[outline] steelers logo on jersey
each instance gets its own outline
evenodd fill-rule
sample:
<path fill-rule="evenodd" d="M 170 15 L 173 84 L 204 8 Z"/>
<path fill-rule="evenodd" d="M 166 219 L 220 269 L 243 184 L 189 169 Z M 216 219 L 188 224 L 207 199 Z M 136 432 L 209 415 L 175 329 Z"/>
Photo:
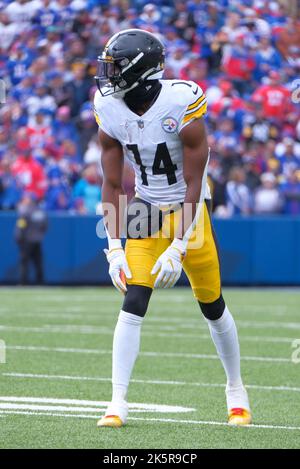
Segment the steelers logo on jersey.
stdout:
<path fill-rule="evenodd" d="M 172 117 L 168 117 L 162 121 L 162 128 L 168 133 L 172 133 L 176 132 L 178 125 L 177 121 L 173 118 Z"/>

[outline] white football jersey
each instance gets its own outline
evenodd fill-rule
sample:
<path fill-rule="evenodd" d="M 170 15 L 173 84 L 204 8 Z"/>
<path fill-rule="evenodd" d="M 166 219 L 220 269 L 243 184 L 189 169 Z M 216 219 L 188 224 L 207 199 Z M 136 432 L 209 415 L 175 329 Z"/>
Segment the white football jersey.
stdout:
<path fill-rule="evenodd" d="M 186 194 L 186 185 L 183 175 L 183 148 L 179 133 L 187 125 L 194 120 L 201 117 L 205 114 L 207 105 L 205 96 L 201 88 L 195 83 L 191 81 L 169 80 L 161 80 L 162 88 L 157 99 L 147 112 L 139 116 L 129 109 L 123 100 L 110 96 L 102 97 L 99 91 L 96 92 L 94 101 L 95 115 L 98 125 L 106 134 L 119 141 L 123 148 L 124 154 L 130 161 L 135 171 L 135 177 L 136 195 L 142 199 L 155 205 L 163 205 L 183 202 Z M 206 187 L 205 198 L 210 198 L 209 189 L 205 178 L 204 182 Z"/>

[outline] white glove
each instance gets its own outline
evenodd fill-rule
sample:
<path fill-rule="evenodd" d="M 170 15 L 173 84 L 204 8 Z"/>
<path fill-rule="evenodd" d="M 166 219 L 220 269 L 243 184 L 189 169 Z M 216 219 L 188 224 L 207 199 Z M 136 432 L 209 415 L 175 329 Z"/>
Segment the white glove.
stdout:
<path fill-rule="evenodd" d="M 174 286 L 180 277 L 182 270 L 182 263 L 185 253 L 184 242 L 178 239 L 174 239 L 172 243 L 161 255 L 158 259 L 151 272 L 152 275 L 159 273 L 155 282 L 155 288 L 170 288 Z"/>
<path fill-rule="evenodd" d="M 107 259 L 109 263 L 109 274 L 111 278 L 113 284 L 118 291 L 124 294 L 127 290 L 126 285 L 126 281 L 125 276 L 128 278 L 133 278 L 127 262 L 124 251 L 122 247 L 121 242 L 119 242 L 119 246 L 108 249 L 104 249 L 104 253 L 106 254 Z M 119 241 L 118 239 L 114 241 Z"/>

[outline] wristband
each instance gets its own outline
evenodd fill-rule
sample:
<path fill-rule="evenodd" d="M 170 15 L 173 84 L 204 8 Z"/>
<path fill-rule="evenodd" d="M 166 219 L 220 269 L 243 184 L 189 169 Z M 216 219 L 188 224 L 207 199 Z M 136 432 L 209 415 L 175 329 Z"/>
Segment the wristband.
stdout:
<path fill-rule="evenodd" d="M 109 251 L 113 250 L 114 249 L 122 249 L 122 244 L 120 239 L 116 239 L 108 238 L 108 243 Z"/>
<path fill-rule="evenodd" d="M 186 254 L 187 245 L 187 241 L 182 239 L 174 238 L 173 243 L 172 241 L 171 246 L 177 249 L 184 255 Z"/>

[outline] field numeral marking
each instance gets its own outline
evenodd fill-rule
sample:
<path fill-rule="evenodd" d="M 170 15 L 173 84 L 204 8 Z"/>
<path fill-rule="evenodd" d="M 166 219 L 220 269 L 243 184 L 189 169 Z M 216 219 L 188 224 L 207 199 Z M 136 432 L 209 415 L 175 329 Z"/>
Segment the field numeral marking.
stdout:
<path fill-rule="evenodd" d="M 300 362 L 300 339 L 295 339 L 292 343 L 292 348 L 295 348 L 294 352 L 292 354 L 292 362 L 295 364 L 299 364 Z"/>

